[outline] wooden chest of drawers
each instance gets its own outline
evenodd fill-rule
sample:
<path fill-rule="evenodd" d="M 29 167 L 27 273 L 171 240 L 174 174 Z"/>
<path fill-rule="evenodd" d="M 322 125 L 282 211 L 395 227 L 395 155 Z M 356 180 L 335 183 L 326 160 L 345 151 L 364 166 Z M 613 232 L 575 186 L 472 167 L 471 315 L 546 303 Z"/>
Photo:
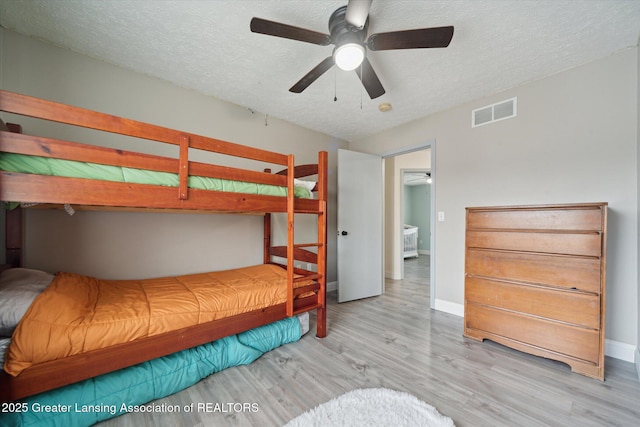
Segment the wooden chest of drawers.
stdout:
<path fill-rule="evenodd" d="M 573 371 L 604 380 L 605 287 L 607 210 L 607 203 L 466 208 L 466 235 L 464 336 L 478 340 L 489 339 L 521 351 L 567 363 Z"/>

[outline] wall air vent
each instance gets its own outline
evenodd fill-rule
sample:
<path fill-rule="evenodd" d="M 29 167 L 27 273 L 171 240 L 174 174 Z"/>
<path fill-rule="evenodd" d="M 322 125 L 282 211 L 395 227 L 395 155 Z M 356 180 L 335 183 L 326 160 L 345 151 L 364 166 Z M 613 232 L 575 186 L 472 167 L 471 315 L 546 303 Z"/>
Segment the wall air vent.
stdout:
<path fill-rule="evenodd" d="M 476 109 L 472 111 L 472 127 L 475 127 L 514 117 L 517 117 L 517 96 L 508 100 L 499 102 L 491 105 Z"/>

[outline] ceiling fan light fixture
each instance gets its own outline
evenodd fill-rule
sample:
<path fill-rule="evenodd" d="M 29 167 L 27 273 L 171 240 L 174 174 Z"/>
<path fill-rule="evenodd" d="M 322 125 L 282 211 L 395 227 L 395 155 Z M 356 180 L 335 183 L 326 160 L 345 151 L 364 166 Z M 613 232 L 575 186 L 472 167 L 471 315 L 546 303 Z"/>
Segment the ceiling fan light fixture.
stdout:
<path fill-rule="evenodd" d="M 356 69 L 363 61 L 365 56 L 365 49 L 361 44 L 355 43 L 346 43 L 336 47 L 333 54 L 335 64 L 342 70 L 349 71 Z"/>

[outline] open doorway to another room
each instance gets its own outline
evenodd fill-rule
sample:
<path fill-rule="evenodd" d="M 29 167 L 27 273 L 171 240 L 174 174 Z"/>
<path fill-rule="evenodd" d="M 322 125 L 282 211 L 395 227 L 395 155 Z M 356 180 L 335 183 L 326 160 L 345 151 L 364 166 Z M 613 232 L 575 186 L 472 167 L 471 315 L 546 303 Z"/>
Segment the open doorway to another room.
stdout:
<path fill-rule="evenodd" d="M 384 156 L 385 206 L 384 210 L 385 248 L 384 255 L 385 279 L 387 287 L 398 285 L 413 289 L 413 291 L 428 294 L 433 307 L 432 276 L 431 268 L 434 252 L 432 246 L 432 211 L 433 190 L 431 177 L 432 169 L 432 150 L 430 146 L 421 149 Z"/>
<path fill-rule="evenodd" d="M 402 195 L 403 201 L 403 261 L 402 265 L 403 269 L 402 276 L 403 280 L 416 280 L 424 285 L 424 278 L 429 278 L 430 265 L 431 207 L 431 187 L 432 181 L 430 168 L 421 170 L 402 170 L 403 191 Z"/>

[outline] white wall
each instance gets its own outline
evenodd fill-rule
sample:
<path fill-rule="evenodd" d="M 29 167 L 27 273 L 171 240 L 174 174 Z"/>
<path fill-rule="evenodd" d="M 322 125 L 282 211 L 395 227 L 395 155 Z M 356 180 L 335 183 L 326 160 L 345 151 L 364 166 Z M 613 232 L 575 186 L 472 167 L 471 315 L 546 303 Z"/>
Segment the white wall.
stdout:
<path fill-rule="evenodd" d="M 419 253 L 426 255 L 430 252 L 431 202 L 431 184 L 426 183 L 422 183 L 418 185 L 404 185 L 404 223 L 418 227 L 418 234 L 417 243 Z"/>
<path fill-rule="evenodd" d="M 267 127 L 262 113 L 253 114 L 246 108 L 211 98 L 158 79 L 139 74 L 63 49 L 0 28 L 1 45 L 0 88 L 163 126 L 274 151 L 295 154 L 297 164 L 316 162 L 318 150 L 329 151 L 328 281 L 336 281 L 336 165 L 338 148 L 346 148 L 347 143 L 269 116 Z M 152 214 L 111 212 L 79 212 L 71 218 L 59 211 L 33 211 L 27 213 L 25 266 L 48 270 L 67 270 L 109 278 L 134 278 L 212 270 L 262 262 L 262 217 L 233 215 Z M 63 137 L 103 145 L 175 156 L 177 149 L 169 146 L 157 150 L 154 144 L 108 135 L 96 136 L 81 132 L 70 132 L 61 126 L 20 118 L 26 133 Z M 315 234 L 315 216 L 296 223 L 298 234 L 311 235 Z M 248 166 L 243 162 L 236 162 L 226 157 L 223 164 Z M 16 118 L 3 113 L 5 121 Z M 192 159 L 201 159 L 206 156 L 195 154 Z M 264 165 L 256 164 L 254 170 L 261 170 Z M 301 241 L 310 242 L 305 236 Z"/>
<path fill-rule="evenodd" d="M 586 202 L 608 202 L 610 207 L 607 270 L 607 313 L 606 338 L 622 344 L 625 351 L 636 347 L 638 340 L 638 118 L 638 48 L 632 48 L 618 53 L 607 58 L 418 120 L 352 143 L 349 149 L 373 153 L 383 153 L 435 139 L 437 148 L 434 167 L 437 172 L 435 210 L 445 212 L 446 222 L 436 222 L 435 265 L 436 307 L 462 306 L 464 291 L 464 247 L 465 207 L 473 206 Z M 518 96 L 518 117 L 473 129 L 470 123 L 472 109 Z"/>

